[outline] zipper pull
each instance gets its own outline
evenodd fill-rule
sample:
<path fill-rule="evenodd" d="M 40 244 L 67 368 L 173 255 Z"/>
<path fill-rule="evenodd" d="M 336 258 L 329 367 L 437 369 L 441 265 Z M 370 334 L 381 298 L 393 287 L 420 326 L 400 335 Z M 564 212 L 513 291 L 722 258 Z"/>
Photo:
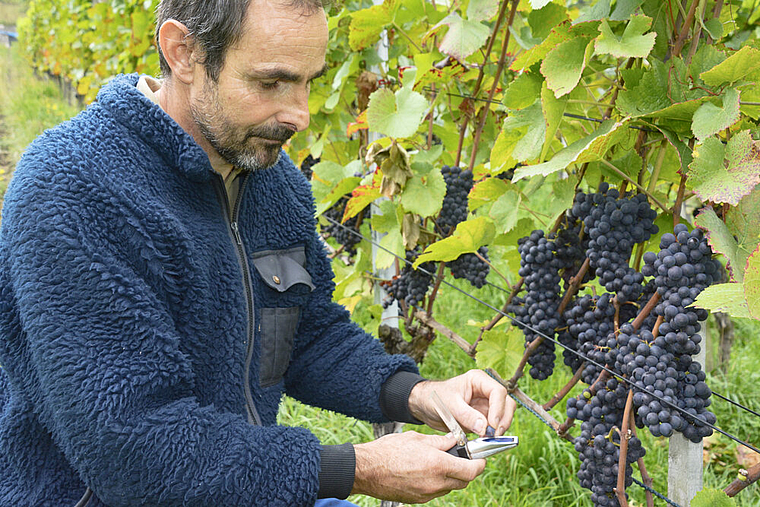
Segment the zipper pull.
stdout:
<path fill-rule="evenodd" d="M 236 241 L 238 245 L 242 246 L 242 240 L 239 232 L 238 225 L 236 221 L 234 221 L 230 224 Z"/>

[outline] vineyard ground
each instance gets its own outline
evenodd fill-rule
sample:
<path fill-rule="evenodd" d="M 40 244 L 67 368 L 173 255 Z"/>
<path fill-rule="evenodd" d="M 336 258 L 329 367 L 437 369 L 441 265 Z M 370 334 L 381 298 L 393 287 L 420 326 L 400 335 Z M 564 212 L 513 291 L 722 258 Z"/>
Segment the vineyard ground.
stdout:
<path fill-rule="evenodd" d="M 519 409 L 510 433 L 520 436 L 521 446 L 513 451 L 490 458 L 485 473 L 465 490 L 456 492 L 427 504 L 433 506 L 587 507 L 591 505 L 587 491 L 580 488 L 575 477 L 579 465 L 577 455 L 570 445 L 557 438 L 549 428 L 523 409 Z M 0 48 L 0 150 L 0 197 L 4 191 L 12 169 L 26 145 L 40 132 L 77 113 L 78 106 L 69 104 L 54 82 L 37 78 L 18 53 L 19 45 L 10 49 Z M 729 365 L 725 372 L 714 371 L 708 374 L 708 382 L 718 392 L 756 410 L 760 407 L 760 370 L 760 350 L 751 343 L 760 333 L 760 323 L 737 320 L 736 337 Z M 278 418 L 281 424 L 308 427 L 326 444 L 349 442 L 358 443 L 372 439 L 372 430 L 369 424 L 303 405 L 286 397 Z M 705 487 L 723 488 L 735 478 L 738 469 L 745 468 L 758 458 L 737 449 L 737 445 L 723 437 L 711 437 L 706 444 Z M 441 288 L 440 307 L 449 311 L 435 317 L 471 341 L 477 336 L 477 328 L 467 324 L 471 321 L 486 321 L 492 316 L 487 309 L 465 300 L 451 289 Z M 444 378 L 464 371 L 475 366 L 454 344 L 439 337 L 433 344 L 422 367 L 422 374 L 431 378 Z M 720 428 L 756 444 L 760 428 L 759 419 L 716 398 L 713 406 Z M 648 452 L 645 460 L 656 490 L 667 494 L 667 442 L 649 437 L 643 430 L 641 434 Z M 521 388 L 536 400 L 545 401 L 567 381 L 570 375 L 558 359 L 556 374 L 550 380 L 540 383 L 526 377 L 521 380 Z M 760 507 L 760 491 L 756 485 L 739 494 L 736 500 L 740 507 Z M 495 306 L 501 306 L 504 296 L 494 289 L 485 288 L 475 293 Z M 18 2 L 0 4 L 0 23 L 18 14 Z M 631 506 L 644 506 L 644 491 L 634 485 L 629 490 L 632 496 Z M 379 501 L 366 497 L 351 497 L 353 501 L 364 507 L 378 507 Z M 360 306 L 354 318 L 370 327 L 372 323 Z M 551 411 L 557 419 L 564 419 L 563 403 Z M 407 426 L 406 430 L 429 431 L 413 426 Z M 471 287 L 462 284 L 465 290 L 472 291 Z M 665 505 L 661 500 L 654 505 Z"/>

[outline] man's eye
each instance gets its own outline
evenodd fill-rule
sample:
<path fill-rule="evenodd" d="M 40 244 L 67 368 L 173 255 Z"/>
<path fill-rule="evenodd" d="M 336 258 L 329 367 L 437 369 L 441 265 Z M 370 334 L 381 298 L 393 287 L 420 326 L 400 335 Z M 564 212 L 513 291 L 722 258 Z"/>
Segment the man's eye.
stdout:
<path fill-rule="evenodd" d="M 268 90 L 272 90 L 276 89 L 279 85 L 280 82 L 277 80 L 273 81 L 260 81 L 260 85 L 262 89 Z"/>

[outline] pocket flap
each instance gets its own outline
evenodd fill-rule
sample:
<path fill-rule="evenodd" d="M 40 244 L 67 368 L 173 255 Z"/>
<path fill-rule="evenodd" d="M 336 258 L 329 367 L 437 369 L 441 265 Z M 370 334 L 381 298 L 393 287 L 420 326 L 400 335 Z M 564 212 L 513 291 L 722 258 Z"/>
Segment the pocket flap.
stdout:
<path fill-rule="evenodd" d="M 280 292 L 284 292 L 294 285 L 299 284 L 306 284 L 312 291 L 314 287 L 311 276 L 303 266 L 305 262 L 304 246 L 286 250 L 271 250 L 258 252 L 253 255 L 253 262 L 258 272 L 267 285 Z"/>

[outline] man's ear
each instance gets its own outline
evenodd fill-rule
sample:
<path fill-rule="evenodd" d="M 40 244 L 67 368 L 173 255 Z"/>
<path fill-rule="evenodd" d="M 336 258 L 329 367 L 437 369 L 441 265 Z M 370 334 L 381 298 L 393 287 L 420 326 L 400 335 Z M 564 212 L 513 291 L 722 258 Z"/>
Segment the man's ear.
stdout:
<path fill-rule="evenodd" d="M 172 75 L 185 84 L 190 84 L 193 80 L 193 69 L 195 61 L 193 51 L 192 38 L 189 34 L 189 29 L 183 24 L 173 19 L 169 19 L 163 23 L 159 30 L 158 37 L 158 41 L 163 55 L 172 71 Z"/>

